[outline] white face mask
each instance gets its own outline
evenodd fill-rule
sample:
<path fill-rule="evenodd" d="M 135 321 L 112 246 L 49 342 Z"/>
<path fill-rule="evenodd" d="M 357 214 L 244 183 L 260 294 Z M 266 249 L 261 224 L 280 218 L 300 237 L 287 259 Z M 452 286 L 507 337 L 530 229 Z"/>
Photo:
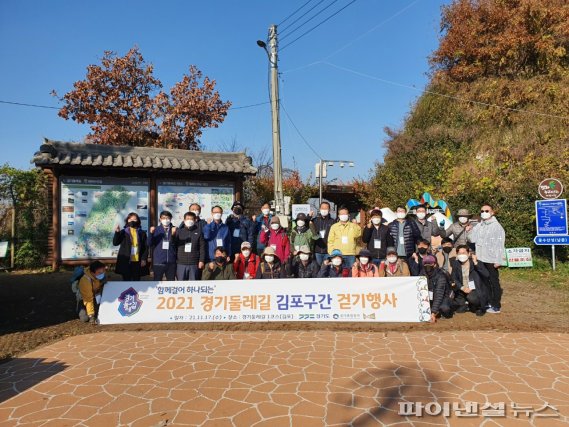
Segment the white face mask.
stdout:
<path fill-rule="evenodd" d="M 322 210 L 321 208 L 320 213 L 323 216 L 327 216 L 329 214 L 329 210 L 323 209 Z"/>
<path fill-rule="evenodd" d="M 369 258 L 365 257 L 360 257 L 360 263 L 363 265 L 367 265 L 369 261 Z"/>
<path fill-rule="evenodd" d="M 482 212 L 481 214 L 481 218 L 485 220 L 489 219 L 490 217 L 491 219 L 492 214 L 489 212 Z"/>
<path fill-rule="evenodd" d="M 274 224 L 271 224 L 271 228 L 276 231 L 277 230 L 280 228 L 280 225 L 276 223 L 272 223 Z"/>
<path fill-rule="evenodd" d="M 297 220 L 297 226 L 302 227 L 305 225 L 305 221 L 301 220 Z"/>
<path fill-rule="evenodd" d="M 343 261 L 342 262 L 342 258 L 341 258 L 335 257 L 337 258 L 332 259 L 332 264 L 335 266 L 339 266 L 341 265 Z"/>
<path fill-rule="evenodd" d="M 262 209 L 262 214 L 265 216 L 269 215 L 270 211 L 270 209 Z"/>
<path fill-rule="evenodd" d="M 222 214 L 220 213 L 214 213 L 213 215 L 213 219 L 216 220 L 220 220 L 222 216 Z"/>
<path fill-rule="evenodd" d="M 185 220 L 184 223 L 187 228 L 188 228 L 192 227 L 195 223 L 194 221 L 190 220 Z"/>
<path fill-rule="evenodd" d="M 425 218 L 426 216 L 426 214 L 422 212 L 420 212 L 416 214 L 417 218 L 421 220 Z"/>
<path fill-rule="evenodd" d="M 379 225 L 381 222 L 381 218 L 377 217 L 373 217 L 375 218 L 371 218 L 373 219 L 371 220 L 374 225 Z"/>
<path fill-rule="evenodd" d="M 459 217 L 458 219 L 461 224 L 466 224 L 468 222 L 468 218 L 466 217 Z"/>
<path fill-rule="evenodd" d="M 469 258 L 469 256 L 465 254 L 459 254 L 457 257 L 458 261 L 462 263 L 466 262 Z"/>
<path fill-rule="evenodd" d="M 274 256 L 270 255 L 266 255 L 268 256 L 265 256 L 265 261 L 269 263 L 272 263 L 274 260 Z"/>
<path fill-rule="evenodd" d="M 301 253 L 299 256 L 300 260 L 304 261 L 308 261 L 309 259 L 309 255 L 307 254 Z"/>
<path fill-rule="evenodd" d="M 168 227 L 171 223 L 171 220 L 167 219 L 163 219 L 162 218 L 161 223 L 164 227 Z"/>
<path fill-rule="evenodd" d="M 345 222 L 347 222 L 349 219 L 349 215 L 343 214 L 341 215 L 339 215 L 339 217 L 340 221 Z"/>
<path fill-rule="evenodd" d="M 246 258 L 248 258 L 251 253 L 249 250 L 245 250 L 243 251 L 242 252 L 243 256 Z"/>
<path fill-rule="evenodd" d="M 404 219 L 406 217 L 406 213 L 404 212 L 397 212 L 397 214 L 396 214 L 398 219 Z"/>
<path fill-rule="evenodd" d="M 192 210 L 191 212 L 195 214 L 197 218 L 198 217 L 199 217 L 201 212 L 197 210 Z"/>
<path fill-rule="evenodd" d="M 385 259 L 387 259 L 388 263 L 391 263 L 392 264 L 397 262 L 398 257 L 394 256 L 389 256 Z"/>

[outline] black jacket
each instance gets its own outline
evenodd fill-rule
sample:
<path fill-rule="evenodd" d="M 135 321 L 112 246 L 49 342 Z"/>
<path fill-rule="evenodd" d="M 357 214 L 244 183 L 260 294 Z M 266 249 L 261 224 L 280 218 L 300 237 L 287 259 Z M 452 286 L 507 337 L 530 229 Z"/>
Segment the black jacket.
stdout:
<path fill-rule="evenodd" d="M 314 226 L 314 230 L 320 237 L 320 232 L 325 231 L 324 238 L 320 238 L 315 241 L 314 250 L 315 253 L 324 254 L 328 254 L 327 242 L 329 233 L 331 226 L 337 221 L 329 215 L 324 218 L 320 215 L 311 220 Z"/>
<path fill-rule="evenodd" d="M 327 265 L 323 263 L 319 272 L 318 275 L 319 278 L 325 278 L 348 277 L 352 277 L 352 270 L 343 264 L 338 268 L 337 268 L 331 264 Z"/>
<path fill-rule="evenodd" d="M 188 229 L 187 227 L 178 229 L 174 237 L 175 243 L 177 250 L 177 263 L 184 265 L 196 265 L 200 262 L 205 262 L 206 256 L 206 247 L 205 240 L 197 225 L 195 225 Z M 186 252 L 185 249 L 187 243 L 191 243 L 191 252 Z"/>
<path fill-rule="evenodd" d="M 196 222 L 195 227 L 196 225 L 201 235 L 202 234 L 203 236 L 203 229 L 207 224 L 206 220 L 204 219 L 198 219 Z M 185 223 L 182 221 L 179 226 L 178 229 L 186 228 Z"/>
<path fill-rule="evenodd" d="M 433 297 L 431 301 L 431 313 L 439 313 L 441 305 L 446 302 L 450 307 L 450 291 L 451 293 L 450 281 L 447 274 L 443 271 L 438 268 L 437 267 L 431 276 L 432 277 L 428 277 L 428 289 L 430 294 L 432 292 Z"/>
<path fill-rule="evenodd" d="M 293 257 L 291 261 L 291 273 L 294 278 L 317 278 L 320 268 L 316 261 L 314 259 L 310 259 L 306 265 L 297 257 Z"/>
<path fill-rule="evenodd" d="M 129 274 L 130 268 L 129 268 L 131 256 L 131 251 L 132 245 L 130 232 L 127 227 L 117 232 L 115 231 L 113 239 L 113 245 L 116 246 L 120 245 L 117 256 L 117 260 L 115 268 L 115 272 L 118 274 Z M 139 228 L 137 230 L 137 234 L 139 250 L 139 261 L 143 261 L 147 262 L 149 249 L 147 243 L 147 233 Z M 149 274 L 149 269 L 148 264 L 142 269 L 141 275 L 144 276 Z"/>
<path fill-rule="evenodd" d="M 378 259 L 385 259 L 386 255 L 386 249 L 390 246 L 394 246 L 394 242 L 393 238 L 389 232 L 388 225 L 380 224 L 378 228 L 372 224 L 371 228 L 366 226 L 363 230 L 362 241 L 367 244 L 367 248 L 372 254 L 373 258 Z M 380 240 L 380 248 L 375 248 L 375 240 Z"/>
<path fill-rule="evenodd" d="M 486 290 L 486 286 L 484 282 L 489 276 L 489 272 L 482 262 L 478 261 L 476 265 L 474 265 L 473 261 L 469 259 L 468 262 L 470 267 L 469 270 L 469 281 L 473 281 L 475 285 L 475 289 L 479 297 L 481 307 L 486 307 L 488 300 L 488 296 Z M 455 285 L 455 293 L 459 292 L 466 296 L 466 294 L 460 290 L 462 288 L 463 284 L 462 264 L 458 260 L 454 260 L 452 267 L 452 278 Z"/>
<path fill-rule="evenodd" d="M 404 231 L 403 229 L 404 242 L 404 246 L 407 257 L 408 257 L 415 251 L 415 247 L 418 240 L 421 239 L 421 234 L 419 229 L 414 221 L 410 220 L 405 220 L 403 223 Z M 398 241 L 400 221 L 395 220 L 388 225 L 389 231 L 392 237 L 395 247 L 397 247 L 399 242 Z"/>

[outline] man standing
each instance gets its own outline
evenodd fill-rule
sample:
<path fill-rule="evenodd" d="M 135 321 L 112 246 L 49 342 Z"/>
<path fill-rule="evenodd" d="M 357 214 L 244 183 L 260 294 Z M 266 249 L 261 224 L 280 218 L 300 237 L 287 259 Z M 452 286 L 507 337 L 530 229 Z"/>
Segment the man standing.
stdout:
<path fill-rule="evenodd" d="M 234 201 L 232 208 L 232 213 L 226 220 L 226 224 L 229 228 L 229 232 L 231 237 L 231 253 L 234 255 L 239 254 L 241 250 L 241 243 L 246 242 L 253 243 L 254 235 L 254 226 L 251 220 L 244 215 L 244 207 L 240 201 Z"/>
<path fill-rule="evenodd" d="M 466 228 L 469 224 L 470 220 L 472 216 L 467 209 L 459 209 L 457 215 L 458 221 L 454 222 L 445 232 L 446 237 L 449 238 L 452 236 L 454 245 L 454 248 L 467 244 L 467 232 Z"/>
<path fill-rule="evenodd" d="M 370 214 L 371 218 L 367 225 L 364 229 L 362 239 L 365 244 L 367 244 L 367 248 L 372 255 L 372 262 L 377 266 L 379 266 L 381 262 L 385 260 L 387 247 L 393 246 L 394 241 L 386 225 L 382 224 L 382 213 L 380 209 L 375 209 Z"/>
<path fill-rule="evenodd" d="M 160 225 L 157 227 L 150 227 L 149 245 L 153 251 L 152 259 L 154 279 L 156 281 L 161 281 L 165 275 L 167 281 L 174 281 L 176 276 L 176 249 L 174 244 L 174 240 L 176 232 L 176 227 L 171 225 L 172 215 L 169 211 L 164 211 L 160 213 Z"/>
<path fill-rule="evenodd" d="M 265 248 L 265 244 L 261 243 L 261 238 L 262 234 L 266 232 L 270 227 L 272 217 L 269 203 L 263 203 L 261 210 L 261 214 L 257 216 L 253 216 L 252 218 L 255 222 L 255 242 L 249 242 L 252 243 L 256 243 L 255 249 L 258 255 L 262 255 Z"/>
<path fill-rule="evenodd" d="M 499 279 L 499 269 L 502 264 L 505 251 L 505 233 L 503 228 L 495 217 L 493 208 L 489 203 L 482 206 L 480 214 L 482 221 L 474 227 L 467 225 L 467 233 L 468 240 L 476 245 L 476 254 L 479 261 L 482 262 L 488 271 L 489 275 L 487 282 L 488 287 L 489 307 L 486 312 L 493 314 L 499 314 L 501 311 L 501 304 L 502 290 Z"/>
<path fill-rule="evenodd" d="M 397 220 L 393 221 L 388 225 L 389 231 L 394 241 L 394 244 L 397 250 L 398 257 L 406 260 L 415 252 L 416 244 L 421 238 L 421 234 L 415 222 L 406 218 L 407 214 L 405 207 L 399 205 L 396 209 Z"/>
<path fill-rule="evenodd" d="M 427 215 L 426 206 L 422 205 L 416 206 L 416 218 L 415 222 L 421 234 L 421 238 L 428 241 L 431 245 L 431 238 L 439 236 L 444 237 L 446 236 L 445 230 L 436 223 L 436 219 L 433 215 L 433 221 L 428 221 L 426 218 Z"/>
<path fill-rule="evenodd" d="M 318 238 L 315 242 L 315 246 L 314 251 L 315 255 L 315 259 L 320 267 L 328 255 L 328 240 L 330 229 L 335 222 L 336 221 L 330 217 L 330 203 L 323 201 L 320 206 L 320 214 L 312 220 L 315 230 L 318 234 Z"/>
<path fill-rule="evenodd" d="M 339 222 L 334 224 L 330 229 L 328 240 L 328 253 L 332 254 L 333 249 L 338 249 L 342 254 L 345 268 L 351 269 L 355 261 L 357 241 L 362 235 L 362 230 L 355 220 L 352 222 L 349 221 L 349 210 L 345 207 L 341 207 L 339 210 Z"/>
<path fill-rule="evenodd" d="M 216 248 L 223 247 L 227 254 L 231 255 L 231 239 L 228 226 L 222 223 L 222 217 L 223 209 L 219 206 L 214 206 L 212 209 L 212 218 L 208 219 L 207 224 L 204 228 L 203 231 L 204 238 L 208 244 L 207 261 L 211 261 L 215 259 L 216 255 L 215 256 Z"/>
<path fill-rule="evenodd" d="M 205 220 L 200 218 L 201 212 L 201 207 L 200 205 L 196 203 L 192 203 L 189 207 L 189 212 L 193 212 L 196 217 L 195 220 L 195 224 L 200 234 L 203 234 L 203 230 L 204 228 L 207 223 Z M 184 220 L 179 226 L 180 229 L 184 227 Z"/>
<path fill-rule="evenodd" d="M 204 268 L 206 256 L 206 245 L 202 234 L 199 230 L 197 224 L 197 216 L 192 212 L 187 212 L 184 216 L 184 227 L 179 229 L 175 239 L 177 251 L 177 268 L 176 273 L 177 279 L 181 281 L 190 280 L 199 280 L 201 277 L 201 272 Z"/>

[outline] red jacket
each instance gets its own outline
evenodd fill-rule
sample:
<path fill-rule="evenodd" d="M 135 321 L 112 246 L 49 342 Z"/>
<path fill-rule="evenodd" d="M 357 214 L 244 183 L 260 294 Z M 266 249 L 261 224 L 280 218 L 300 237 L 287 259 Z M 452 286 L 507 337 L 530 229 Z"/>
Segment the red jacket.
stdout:
<path fill-rule="evenodd" d="M 283 264 L 287 263 L 290 253 L 290 245 L 288 237 L 285 230 L 281 227 L 277 232 L 271 229 L 265 233 L 261 233 L 261 243 L 268 247 L 269 245 L 275 249 L 276 255 Z"/>
<path fill-rule="evenodd" d="M 239 253 L 236 257 L 233 265 L 235 274 L 238 279 L 243 279 L 245 271 L 247 271 L 252 279 L 255 279 L 257 269 L 260 262 L 260 257 L 252 252 L 246 260 L 243 254 Z M 245 269 L 247 263 L 247 269 Z"/>

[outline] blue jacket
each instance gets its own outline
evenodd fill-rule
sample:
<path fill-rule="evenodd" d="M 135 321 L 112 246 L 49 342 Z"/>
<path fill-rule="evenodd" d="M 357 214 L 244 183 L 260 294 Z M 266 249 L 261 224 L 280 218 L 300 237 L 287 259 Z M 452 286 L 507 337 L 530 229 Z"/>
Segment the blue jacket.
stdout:
<path fill-rule="evenodd" d="M 231 214 L 226 220 L 226 224 L 229 228 L 229 232 L 231 237 L 231 241 L 232 253 L 239 253 L 241 249 L 241 243 L 245 241 L 249 242 L 253 246 L 254 232 L 255 227 L 252 221 L 243 215 L 237 217 Z M 236 230 L 238 230 L 238 237 L 236 237 Z"/>
<path fill-rule="evenodd" d="M 149 241 L 149 245 L 152 249 L 152 259 L 153 265 L 176 263 L 176 248 L 174 243 L 174 239 L 172 235 L 172 227 L 170 226 L 168 230 L 168 235 L 166 235 L 166 231 L 162 225 L 159 225 L 150 236 Z M 163 242 L 165 241 L 169 242 L 169 249 L 163 249 Z"/>
<path fill-rule="evenodd" d="M 405 220 L 403 223 L 404 246 L 407 257 L 411 256 L 413 252 L 415 252 L 416 243 L 421 239 L 421 234 L 419 229 L 414 221 L 410 220 Z M 398 245 L 399 231 L 400 224 L 398 220 L 393 220 L 388 226 L 389 231 L 392 237 L 395 247 L 399 246 Z"/>
<path fill-rule="evenodd" d="M 208 245 L 207 261 L 212 261 L 215 257 L 215 249 L 219 246 L 223 246 L 226 251 L 228 256 L 232 255 L 231 248 L 231 236 L 229 232 L 229 227 L 221 222 L 219 224 L 213 221 L 203 228 L 203 234 L 204 238 Z M 223 244 L 218 246 L 217 240 L 221 239 Z"/>

